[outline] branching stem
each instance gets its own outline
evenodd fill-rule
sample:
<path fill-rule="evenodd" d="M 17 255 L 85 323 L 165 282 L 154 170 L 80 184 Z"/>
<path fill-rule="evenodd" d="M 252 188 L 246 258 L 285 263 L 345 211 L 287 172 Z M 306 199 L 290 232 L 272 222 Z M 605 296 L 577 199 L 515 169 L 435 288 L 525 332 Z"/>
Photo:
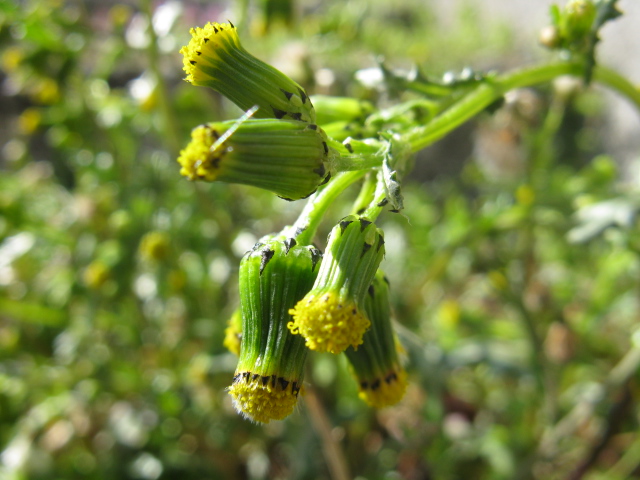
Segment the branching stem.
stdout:
<path fill-rule="evenodd" d="M 490 78 L 466 95 L 458 102 L 423 126 L 419 127 L 404 135 L 403 139 L 411 145 L 412 151 L 416 152 L 431 144 L 476 115 L 511 90 L 518 88 L 527 87 L 550 81 L 557 77 L 564 75 L 580 76 L 583 72 L 584 66 L 582 62 L 561 62 L 518 70 L 512 73 Z M 618 92 L 626 97 L 640 109 L 640 91 L 626 79 L 614 71 L 604 67 L 597 66 L 594 70 L 594 80 Z"/>
<path fill-rule="evenodd" d="M 326 185 L 320 189 L 310 197 L 302 212 L 292 227 L 286 230 L 285 234 L 296 238 L 299 244 L 310 244 L 323 217 L 327 209 L 342 191 L 366 174 L 366 170 L 357 170 L 359 171 L 343 172 L 338 174 Z"/>

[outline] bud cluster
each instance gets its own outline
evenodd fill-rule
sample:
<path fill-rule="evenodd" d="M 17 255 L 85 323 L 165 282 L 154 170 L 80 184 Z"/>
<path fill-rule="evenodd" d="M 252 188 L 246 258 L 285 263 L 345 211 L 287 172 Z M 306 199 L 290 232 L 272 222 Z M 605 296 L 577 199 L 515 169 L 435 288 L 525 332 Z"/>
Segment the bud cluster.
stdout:
<path fill-rule="evenodd" d="M 379 409 L 394 404 L 402 398 L 406 387 L 406 374 L 398 359 L 398 340 L 393 333 L 387 287 L 379 268 L 385 252 L 384 236 L 374 222 L 379 211 L 377 207 L 365 215 L 348 215 L 330 231 L 324 255 L 310 242 L 330 199 L 363 175 L 356 172 L 382 166 L 376 155 L 383 150 L 380 142 L 359 142 L 344 135 L 351 122 L 362 123 L 372 110 L 370 104 L 345 98 L 317 97 L 322 110 L 317 116 L 311 100 L 302 87 L 282 73 L 254 57 L 241 46 L 235 26 L 230 23 L 212 23 L 191 30 L 192 38 L 182 49 L 186 81 L 194 85 L 211 87 L 248 112 L 237 121 L 214 122 L 194 127 L 189 144 L 179 154 L 180 173 L 191 180 L 218 181 L 248 185 L 268 190 L 287 200 L 297 200 L 314 194 L 302 214 L 302 226 L 262 238 L 241 260 L 239 275 L 240 307 L 228 322 L 224 345 L 238 356 L 238 364 L 228 391 L 238 412 L 250 420 L 264 423 L 285 418 L 293 411 L 303 388 L 305 361 L 310 350 L 346 355 L 358 384 L 360 398 Z M 376 206 L 387 204 L 372 196 L 372 191 L 365 195 Z M 329 137 L 316 121 L 335 132 L 336 138 Z"/>

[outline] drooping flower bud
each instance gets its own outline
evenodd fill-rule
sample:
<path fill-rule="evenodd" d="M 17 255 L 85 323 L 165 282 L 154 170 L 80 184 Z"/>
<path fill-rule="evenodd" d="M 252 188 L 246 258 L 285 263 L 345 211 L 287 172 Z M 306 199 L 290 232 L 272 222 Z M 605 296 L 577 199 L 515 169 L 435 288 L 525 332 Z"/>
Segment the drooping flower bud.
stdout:
<path fill-rule="evenodd" d="M 235 26 L 230 23 L 207 23 L 203 28 L 197 27 L 190 30 L 192 37 L 188 45 L 182 47 L 184 69 L 187 74 L 186 80 L 194 85 L 211 87 L 228 98 L 245 111 L 256 105 L 260 108 L 255 114 L 255 118 L 264 118 L 291 119 L 315 123 L 315 112 L 312 104 L 303 88 L 282 72 L 254 57 L 241 46 Z"/>
<path fill-rule="evenodd" d="M 344 351 L 359 385 L 359 397 L 370 405 L 376 408 L 381 408 L 393 405 L 403 398 L 407 385 L 406 373 L 398 358 L 399 341 L 392 327 L 390 309 L 388 284 L 383 274 L 379 271 L 369 288 L 364 303 L 365 311 L 371 321 L 371 328 L 363 335 L 363 342 L 356 351 L 351 347 Z"/>
<path fill-rule="evenodd" d="M 281 420 L 293 411 L 302 387 L 303 373 L 307 350 L 301 337 L 292 334 L 286 327 L 290 317 L 288 311 L 312 286 L 318 271 L 317 264 L 321 257 L 320 251 L 311 246 L 298 246 L 293 239 L 287 239 L 281 236 L 270 236 L 261 240 L 242 260 L 239 274 L 242 332 L 239 360 L 232 384 L 229 388 L 236 410 L 252 421 L 267 423 L 271 420 Z"/>
<path fill-rule="evenodd" d="M 290 312 L 293 316 L 293 320 L 288 326 L 291 331 L 304 337 L 307 345 L 310 349 L 323 352 L 340 353 L 350 346 L 357 348 L 362 342 L 362 336 L 371 323 L 364 312 L 363 303 L 367 290 L 384 255 L 384 240 L 381 232 L 370 220 L 354 215 L 350 215 L 342 220 L 330 233 L 327 248 L 316 280 L 311 290 Z"/>
<path fill-rule="evenodd" d="M 205 124 L 195 128 L 191 135 L 191 142 L 181 151 L 178 161 L 182 167 L 180 173 L 192 180 L 219 181 L 255 186 L 271 191 L 288 200 L 295 200 L 306 197 L 315 191 L 319 184 L 327 179 L 328 171 L 325 165 L 329 157 L 329 152 L 323 131 L 314 125 L 303 122 L 267 119 L 251 119 L 238 122 L 233 121 Z"/>

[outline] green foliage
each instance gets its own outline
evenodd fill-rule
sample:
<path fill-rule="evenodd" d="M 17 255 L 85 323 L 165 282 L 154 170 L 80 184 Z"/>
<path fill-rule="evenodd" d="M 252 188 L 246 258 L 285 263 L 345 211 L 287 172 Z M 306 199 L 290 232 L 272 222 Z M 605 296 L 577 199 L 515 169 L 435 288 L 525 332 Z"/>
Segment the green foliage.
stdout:
<path fill-rule="evenodd" d="M 139 11 L 127 5 L 34 0 L 0 3 L 0 39 L 2 66 L 0 189 L 0 477 L 10 479 L 331 478 L 330 468 L 320 452 L 333 439 L 341 448 L 354 478 L 566 478 L 584 466 L 591 478 L 624 479 L 638 474 L 638 403 L 640 248 L 638 187 L 619 185 L 615 156 L 602 154 L 597 129 L 600 118 L 594 91 L 545 88 L 520 92 L 482 113 L 474 127 L 475 158 L 466 163 L 459 176 L 427 180 L 421 154 L 414 168 L 389 161 L 406 156 L 388 136 L 384 178 L 403 214 L 383 213 L 379 220 L 387 245 L 383 267 L 391 283 L 392 306 L 408 360 L 409 390 L 400 405 L 376 412 L 356 397 L 357 388 L 342 362 L 327 354 L 310 355 L 308 398 L 289 419 L 260 428 L 235 415 L 227 391 L 238 359 L 223 348 L 226 323 L 236 309 L 239 258 L 261 237 L 294 222 L 302 207 L 251 187 L 217 184 L 202 186 L 180 178 L 176 157 L 194 125 L 237 117 L 237 110 L 218 95 L 183 83 L 178 49 L 202 11 L 187 3 L 181 16 L 169 3 Z M 439 28 L 432 11 L 417 0 L 392 9 L 389 3 L 357 1 L 320 3 L 298 18 L 292 2 L 266 2 L 256 16 L 235 22 L 258 57 L 274 59 L 280 50 L 303 39 L 307 50 L 287 67 L 309 92 L 357 97 L 369 123 L 353 118 L 364 137 L 425 123 L 495 77 L 472 73 L 436 81 L 444 71 L 483 67 L 473 59 L 479 42 L 503 54 L 508 46 L 502 26 L 477 24 L 468 9 L 462 12 L 466 29 L 452 33 Z M 372 65 L 369 54 L 385 54 L 385 76 L 373 87 L 350 80 L 355 71 Z M 320 243 L 335 221 L 347 213 L 357 192 L 347 191 L 328 211 L 314 241 Z M 616 2 L 601 2 L 588 38 L 593 39 Z M 309 426 L 326 414 L 331 432 L 328 439 Z M 393 68 L 417 61 L 421 71 L 412 77 Z M 391 97 L 405 102 L 379 110 Z M 266 38 L 264 18 L 276 18 Z M 158 25 L 153 35 L 148 28 L 153 14 Z M 325 412 L 316 411 L 312 399 L 319 400 Z M 447 154 L 432 161 L 447 163 Z"/>

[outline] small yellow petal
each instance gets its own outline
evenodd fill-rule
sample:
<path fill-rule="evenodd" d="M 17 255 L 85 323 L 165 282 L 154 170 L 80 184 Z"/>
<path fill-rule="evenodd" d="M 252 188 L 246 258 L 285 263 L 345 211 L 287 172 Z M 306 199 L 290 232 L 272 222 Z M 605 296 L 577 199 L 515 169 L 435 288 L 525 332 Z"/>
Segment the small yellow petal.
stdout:
<path fill-rule="evenodd" d="M 263 376 L 249 372 L 236 373 L 232 386 L 229 389 L 229 393 L 233 398 L 233 404 L 237 411 L 248 419 L 256 422 L 267 423 L 272 420 L 281 420 L 291 414 L 296 404 L 302 386 L 296 381 L 291 381 L 282 377 L 270 376 Z"/>
<path fill-rule="evenodd" d="M 191 180 L 200 180 L 213 181 L 218 177 L 219 163 L 226 150 L 226 147 L 218 148 L 214 151 L 211 151 L 211 147 L 219 136 L 218 132 L 207 125 L 203 125 L 192 130 L 191 135 L 192 139 L 185 149 L 181 150 L 178 161 L 182 167 L 180 173 Z"/>
<path fill-rule="evenodd" d="M 203 28 L 197 27 L 190 30 L 192 37 L 188 45 L 184 46 L 180 51 L 183 56 L 183 69 L 187 74 L 186 81 L 196 85 L 200 85 L 204 84 L 209 76 L 206 72 L 207 68 L 212 66 L 215 62 L 220 60 L 219 51 L 226 49 L 241 48 L 236 30 L 232 24 L 228 23 L 221 24 L 217 23 L 208 23 Z"/>
<path fill-rule="evenodd" d="M 364 333 L 371 324 L 368 318 L 360 312 L 355 303 L 346 299 L 342 299 L 333 293 L 326 293 L 319 295 L 309 294 L 298 303 L 295 308 L 289 311 L 294 320 L 287 325 L 291 332 L 302 335 L 306 341 L 306 346 L 312 350 L 337 354 L 342 352 L 351 345 L 355 348 L 362 343 L 362 337 Z"/>

